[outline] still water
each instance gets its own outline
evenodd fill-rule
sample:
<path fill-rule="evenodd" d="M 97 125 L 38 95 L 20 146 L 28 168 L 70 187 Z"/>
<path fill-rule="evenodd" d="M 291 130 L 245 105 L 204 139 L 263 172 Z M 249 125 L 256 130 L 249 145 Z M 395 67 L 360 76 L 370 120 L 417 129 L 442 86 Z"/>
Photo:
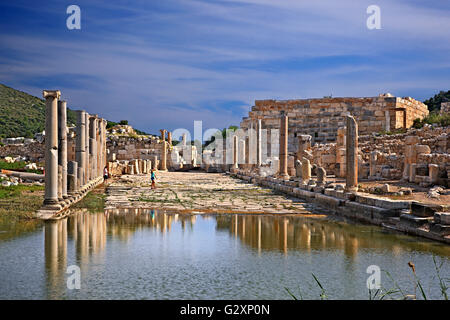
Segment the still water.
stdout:
<path fill-rule="evenodd" d="M 414 293 L 414 277 L 408 265 L 409 260 L 413 262 L 428 298 L 442 298 L 433 260 L 433 254 L 440 266 L 440 275 L 450 277 L 450 248 L 446 245 L 385 231 L 381 228 L 321 218 L 311 218 L 295 216 L 249 215 L 192 215 L 163 213 L 149 209 L 131 210 L 116 210 L 110 213 L 74 213 L 66 219 L 39 225 L 33 230 L 7 237 L 9 230 L 0 230 L 0 299 L 291 299 L 285 287 L 300 299 L 319 299 L 321 291 L 312 276 L 313 273 L 323 286 L 329 299 L 368 299 L 366 267 L 374 264 L 381 268 L 381 285 L 387 289 L 393 288 L 394 284 L 385 271 L 389 274 L 406 293 Z M 80 289 L 68 289 L 67 281 L 72 275 L 66 273 L 68 266 L 78 266 L 81 272 Z"/>

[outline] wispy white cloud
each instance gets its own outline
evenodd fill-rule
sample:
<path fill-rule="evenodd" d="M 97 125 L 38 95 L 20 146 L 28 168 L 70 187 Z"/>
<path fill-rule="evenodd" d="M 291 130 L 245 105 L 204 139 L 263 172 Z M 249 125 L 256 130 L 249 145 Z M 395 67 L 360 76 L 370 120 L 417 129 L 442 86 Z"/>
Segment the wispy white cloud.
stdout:
<path fill-rule="evenodd" d="M 449 11 L 447 6 L 428 8 L 404 1 L 377 1 L 382 10 L 382 30 L 369 31 L 365 26 L 367 15 L 365 10 L 373 1 L 334 1 L 264 0 L 180 1 L 164 1 L 157 9 L 146 1 L 110 3 L 106 1 L 88 2 L 80 1 L 86 27 L 80 33 L 62 32 L 55 35 L 42 27 L 26 32 L 0 31 L 0 81 L 37 94 L 47 85 L 58 85 L 70 104 L 115 120 L 126 118 L 141 128 L 155 132 L 161 127 L 175 128 L 192 126 L 193 120 L 203 120 L 208 126 L 223 127 L 238 123 L 247 112 L 255 99 L 319 97 L 330 94 L 342 96 L 372 96 L 388 91 L 399 95 L 430 94 L 437 90 L 450 87 L 450 31 Z M 43 79 L 40 87 L 34 80 Z M 61 76 L 74 79 L 73 83 Z"/>

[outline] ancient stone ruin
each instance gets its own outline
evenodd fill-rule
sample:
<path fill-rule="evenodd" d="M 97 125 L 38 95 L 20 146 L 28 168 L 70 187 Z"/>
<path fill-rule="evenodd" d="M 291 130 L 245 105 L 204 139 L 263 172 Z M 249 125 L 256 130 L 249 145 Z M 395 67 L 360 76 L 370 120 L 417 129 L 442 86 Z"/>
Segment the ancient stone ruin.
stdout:
<path fill-rule="evenodd" d="M 61 211 L 80 199 L 91 189 L 103 181 L 103 169 L 106 163 L 106 121 L 95 115 L 90 115 L 84 111 L 77 111 L 76 137 L 75 144 L 73 138 L 68 144 L 68 129 L 66 125 L 67 109 L 67 102 L 60 99 L 61 94 L 59 90 L 43 90 L 43 96 L 46 102 L 45 141 L 45 186 L 44 205 L 37 213 L 37 217 L 44 218 L 53 217 L 55 213 Z M 74 142 L 75 155 L 68 156 L 68 150 Z"/>

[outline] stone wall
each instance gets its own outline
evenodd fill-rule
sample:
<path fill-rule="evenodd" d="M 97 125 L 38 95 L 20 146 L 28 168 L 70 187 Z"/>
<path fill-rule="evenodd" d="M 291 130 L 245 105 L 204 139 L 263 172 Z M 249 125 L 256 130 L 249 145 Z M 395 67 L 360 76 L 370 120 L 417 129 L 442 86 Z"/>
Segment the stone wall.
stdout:
<path fill-rule="evenodd" d="M 442 184 L 446 184 L 445 180 L 450 176 L 450 127 L 436 127 L 426 126 L 420 129 L 410 128 L 406 133 L 387 135 L 364 135 L 359 137 L 359 170 L 361 179 L 369 178 L 370 174 L 370 167 L 372 162 L 373 178 L 397 179 L 401 179 L 405 168 L 405 158 L 407 137 L 416 137 L 416 148 L 419 152 L 416 156 L 414 162 L 420 176 L 429 176 L 429 165 L 433 164 L 438 166 L 438 175 Z M 312 164 L 320 165 L 326 170 L 328 174 L 332 174 L 343 177 L 345 174 L 339 174 L 339 169 L 345 159 L 341 164 L 339 158 L 339 152 L 345 144 L 345 140 L 339 147 L 337 143 L 319 144 L 313 145 L 311 149 L 313 155 Z"/>
<path fill-rule="evenodd" d="M 109 135 L 107 139 L 108 161 L 122 160 L 126 160 L 143 159 L 148 160 L 153 159 L 155 155 L 161 160 L 162 148 L 162 141 L 154 136 L 147 138 L 138 137 L 138 138 L 126 136 L 119 136 Z"/>
<path fill-rule="evenodd" d="M 35 162 L 39 162 L 44 161 L 44 144 L 36 141 L 31 143 L 25 144 L 12 144 L 0 146 L 0 157 L 15 156 L 19 156 L 26 157 L 30 161 Z"/>
<path fill-rule="evenodd" d="M 248 116 L 243 119 L 240 125 L 242 129 L 255 128 L 257 120 L 261 118 L 263 129 L 279 129 L 281 112 L 285 111 L 289 119 L 289 143 L 288 150 L 290 154 L 295 154 L 298 149 L 298 141 L 297 136 L 304 134 L 312 136 L 312 143 L 329 143 L 336 142 L 338 128 L 345 126 L 345 115 L 349 113 L 354 116 L 358 123 L 360 135 L 411 127 L 415 118 L 423 118 L 429 113 L 426 105 L 411 98 L 401 98 L 389 96 L 380 96 L 378 97 L 354 98 L 333 98 L 286 100 L 256 100 Z"/>

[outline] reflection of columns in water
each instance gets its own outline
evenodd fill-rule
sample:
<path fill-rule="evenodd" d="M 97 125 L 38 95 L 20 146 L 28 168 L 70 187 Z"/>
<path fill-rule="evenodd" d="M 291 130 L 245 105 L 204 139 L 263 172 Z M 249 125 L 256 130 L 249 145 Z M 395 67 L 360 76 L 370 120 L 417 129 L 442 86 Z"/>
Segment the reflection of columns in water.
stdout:
<path fill-rule="evenodd" d="M 258 251 L 260 254 L 261 250 L 261 217 L 258 217 Z"/>
<path fill-rule="evenodd" d="M 90 252 L 93 253 L 97 253 L 103 250 L 106 244 L 106 234 L 107 228 L 106 223 L 106 216 L 102 213 L 93 213 L 89 214 L 81 213 L 70 217 L 70 224 L 73 225 L 72 229 L 74 233 L 74 240 L 76 243 L 76 250 L 77 260 L 82 261 L 88 258 Z"/>
<path fill-rule="evenodd" d="M 67 260 L 66 261 L 67 253 L 67 219 L 47 221 L 46 220 L 44 228 L 44 238 L 45 246 L 44 250 L 45 254 L 45 263 L 47 279 L 48 299 L 54 299 L 60 297 L 65 289 L 65 275 Z"/>
<path fill-rule="evenodd" d="M 237 238 L 237 235 L 238 231 L 237 233 L 238 227 L 238 216 L 236 215 L 234 215 L 235 222 L 234 223 L 234 228 L 235 238 Z"/>
<path fill-rule="evenodd" d="M 357 238 L 353 236 L 349 236 L 345 242 L 344 249 L 345 254 L 349 257 L 355 258 L 357 257 L 358 247 L 358 240 Z"/>
<path fill-rule="evenodd" d="M 245 228 L 246 216 L 242 216 L 242 239 L 245 240 Z"/>
<path fill-rule="evenodd" d="M 287 230 L 288 220 L 289 219 L 285 218 L 283 220 L 283 250 L 286 255 L 287 253 Z"/>
<path fill-rule="evenodd" d="M 308 227 L 306 223 L 303 223 L 302 226 L 302 230 L 301 234 L 302 242 L 304 245 L 306 249 L 310 250 L 311 246 L 311 231 Z"/>

